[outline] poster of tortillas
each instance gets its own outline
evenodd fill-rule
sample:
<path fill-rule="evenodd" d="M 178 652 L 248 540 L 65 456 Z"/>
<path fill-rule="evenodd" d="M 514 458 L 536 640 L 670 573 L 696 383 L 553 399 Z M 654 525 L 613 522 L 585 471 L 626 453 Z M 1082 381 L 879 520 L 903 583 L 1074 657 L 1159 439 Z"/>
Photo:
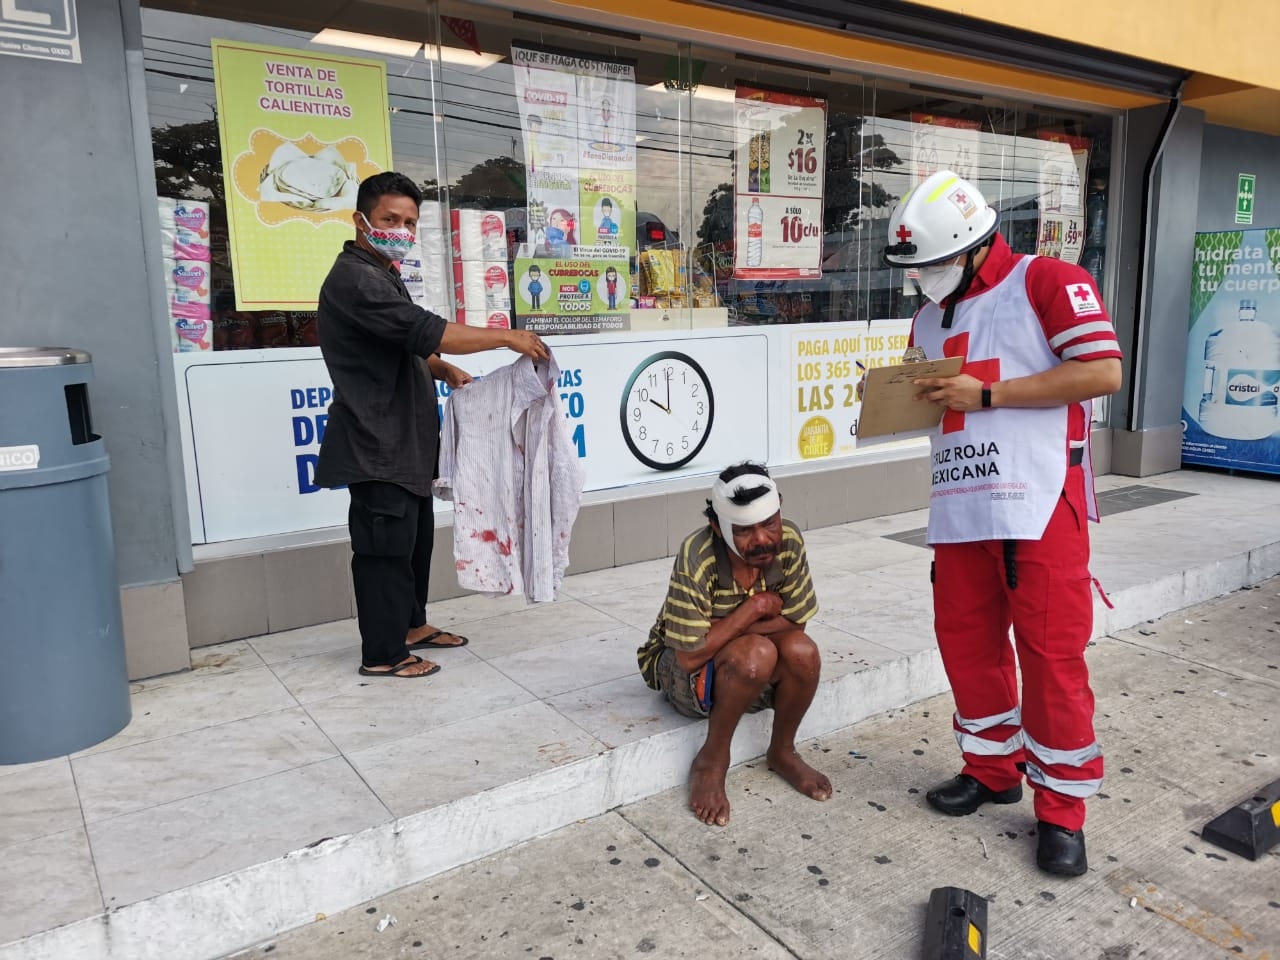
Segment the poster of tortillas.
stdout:
<path fill-rule="evenodd" d="M 240 310 L 315 310 L 321 285 L 344 241 L 353 237 L 357 186 L 366 177 L 391 168 L 391 146 L 385 65 L 380 61 L 320 54 L 214 39 L 212 49 L 236 306 Z"/>

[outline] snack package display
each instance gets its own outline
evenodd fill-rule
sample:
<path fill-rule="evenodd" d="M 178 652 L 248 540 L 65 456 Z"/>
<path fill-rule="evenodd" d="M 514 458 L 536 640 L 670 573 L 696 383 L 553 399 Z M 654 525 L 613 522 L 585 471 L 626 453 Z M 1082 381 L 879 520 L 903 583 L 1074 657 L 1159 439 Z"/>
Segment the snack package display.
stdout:
<path fill-rule="evenodd" d="M 256 330 L 252 314 L 230 310 L 225 310 L 214 313 L 212 321 L 212 346 L 215 351 L 250 349 L 257 347 Z"/>
<path fill-rule="evenodd" d="M 638 258 L 641 296 L 668 297 L 684 301 L 688 298 L 688 278 L 684 251 L 677 249 L 655 250 L 642 251 Z"/>
<path fill-rule="evenodd" d="M 211 249 L 208 205 L 197 201 L 168 198 L 158 198 L 162 243 L 162 255 L 165 259 L 208 262 L 211 258 Z"/>
<path fill-rule="evenodd" d="M 314 347 L 319 345 L 317 327 L 318 312 L 292 312 L 288 318 L 290 333 L 290 343 L 294 346 Z"/>
<path fill-rule="evenodd" d="M 255 314 L 255 322 L 257 334 L 258 345 L 263 348 L 270 348 L 291 346 L 289 318 L 283 313 L 277 312 L 263 312 Z"/>
<path fill-rule="evenodd" d="M 648 250 L 640 253 L 638 260 L 641 280 L 641 288 L 644 294 L 659 297 L 668 296 L 677 290 L 676 265 L 672 250 Z"/>

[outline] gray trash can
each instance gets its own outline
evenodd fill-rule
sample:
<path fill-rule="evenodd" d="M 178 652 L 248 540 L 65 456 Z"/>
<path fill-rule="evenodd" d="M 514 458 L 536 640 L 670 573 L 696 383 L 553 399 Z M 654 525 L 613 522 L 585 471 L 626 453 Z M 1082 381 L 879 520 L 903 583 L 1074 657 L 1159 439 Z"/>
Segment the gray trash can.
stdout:
<path fill-rule="evenodd" d="M 116 734 L 131 718 L 118 582 L 107 490 L 108 459 L 101 439 L 93 433 L 87 391 L 93 368 L 88 353 L 62 348 L 0 348 L 0 765 L 34 762 L 81 750 Z"/>

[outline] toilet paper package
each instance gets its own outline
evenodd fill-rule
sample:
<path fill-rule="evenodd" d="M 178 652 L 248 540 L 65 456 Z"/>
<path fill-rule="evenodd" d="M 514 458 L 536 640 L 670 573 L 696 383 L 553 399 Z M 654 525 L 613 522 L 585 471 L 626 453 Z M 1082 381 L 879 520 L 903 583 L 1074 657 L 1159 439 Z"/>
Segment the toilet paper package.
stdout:
<path fill-rule="evenodd" d="M 482 312 L 500 311 L 508 313 L 512 310 L 510 276 L 506 262 L 502 260 L 490 261 L 464 261 L 454 261 L 454 295 L 457 306 L 461 309 Z"/>
<path fill-rule="evenodd" d="M 209 304 L 211 300 L 211 287 L 210 264 L 206 262 L 182 260 L 165 260 L 165 277 L 166 289 L 170 300 L 182 303 L 198 303 Z"/>
<path fill-rule="evenodd" d="M 480 310 L 468 310 L 460 307 L 457 312 L 457 322 L 468 326 L 485 327 L 492 329 L 511 329 L 511 315 L 509 311 L 496 310 L 492 311 Z"/>
<path fill-rule="evenodd" d="M 164 259 L 163 263 L 172 345 L 175 352 L 191 352 L 211 349 L 212 341 L 210 264 L 206 262 Z"/>
<path fill-rule="evenodd" d="M 168 198 L 159 198 L 159 208 L 162 242 L 162 255 L 167 259 L 208 262 L 211 258 L 209 220 L 209 206 L 201 202 Z"/>
<path fill-rule="evenodd" d="M 181 318 L 172 320 L 171 325 L 175 340 L 175 352 L 181 353 L 207 351 L 212 348 L 212 323 L 207 317 L 203 319 L 189 319 Z"/>
<path fill-rule="evenodd" d="M 505 217 L 502 212 L 463 209 L 450 211 L 452 256 L 456 260 L 470 261 L 479 260 L 506 260 L 508 254 Z"/>
<path fill-rule="evenodd" d="M 435 201 L 426 201 L 420 208 L 417 242 L 400 266 L 401 277 L 412 299 L 421 307 L 445 318 L 451 318 L 452 280 L 449 274 L 449 242 L 444 220 L 443 204 Z"/>

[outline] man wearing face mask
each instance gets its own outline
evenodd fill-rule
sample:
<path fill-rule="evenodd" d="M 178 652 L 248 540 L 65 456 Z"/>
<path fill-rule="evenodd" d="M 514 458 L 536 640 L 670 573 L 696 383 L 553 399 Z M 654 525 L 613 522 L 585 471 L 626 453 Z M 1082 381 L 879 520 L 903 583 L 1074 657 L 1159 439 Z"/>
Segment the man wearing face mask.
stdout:
<path fill-rule="evenodd" d="M 721 472 L 706 508 L 707 523 L 684 540 L 677 552 L 665 602 L 644 646 L 637 651 L 641 673 L 649 687 L 661 690 L 675 709 L 685 716 L 708 719 L 707 739 L 693 761 L 690 777 L 690 807 L 705 824 L 723 826 L 730 821 L 725 784 L 733 734 L 744 713 L 774 708 L 774 725 L 767 758 L 770 767 L 798 791 L 820 802 L 832 796 L 830 780 L 800 759 L 793 738 L 815 694 L 820 674 L 820 654 L 803 627 L 818 610 L 801 535 L 795 526 L 781 517 L 778 489 L 762 464 L 740 463 Z"/>
<path fill-rule="evenodd" d="M 914 318 L 910 343 L 930 358 L 965 357 L 959 376 L 917 380 L 918 400 L 946 408 L 932 442 L 932 484 L 928 539 L 935 552 L 932 576 L 937 640 L 957 705 L 952 724 L 965 762 L 961 774 L 928 792 L 926 799 L 937 811 L 954 816 L 970 815 L 985 803 L 1011 804 L 1021 800 L 1023 775 L 1035 792 L 1039 867 L 1049 873 L 1073 877 L 1087 871 L 1084 834 L 1085 800 L 1100 788 L 1104 762 L 1092 726 L 1094 703 L 1083 653 L 1093 631 L 1088 521 L 1097 519 L 1088 443 L 1092 399 L 1113 393 L 1121 383 L 1121 351 L 1098 291 L 1087 271 L 1056 259 L 1016 255 L 997 232 L 998 216 L 973 185 L 946 170 L 929 177 L 906 196 L 890 217 L 886 263 L 920 269 L 920 287 L 929 301 Z M 1019 666 L 1023 683 L 1021 704 L 1016 683 Z"/>
<path fill-rule="evenodd" d="M 439 353 L 470 354 L 503 346 L 539 361 L 549 358 L 546 346 L 534 332 L 469 327 L 454 323 L 414 305 L 397 269 L 414 244 L 422 194 L 413 182 L 401 174 L 386 171 L 366 179 L 359 187 L 354 222 L 357 238 L 344 244 L 319 294 L 317 327 L 320 347 L 335 390 L 315 472 L 318 486 L 349 488 L 353 580 L 362 645 L 362 676 L 416 678 L 436 673 L 440 666 L 413 654 L 412 650 L 463 646 L 467 639 L 429 625 L 425 614 L 434 525 L 431 491 L 440 443 L 436 378 L 458 389 L 472 378 L 441 358 Z"/>

